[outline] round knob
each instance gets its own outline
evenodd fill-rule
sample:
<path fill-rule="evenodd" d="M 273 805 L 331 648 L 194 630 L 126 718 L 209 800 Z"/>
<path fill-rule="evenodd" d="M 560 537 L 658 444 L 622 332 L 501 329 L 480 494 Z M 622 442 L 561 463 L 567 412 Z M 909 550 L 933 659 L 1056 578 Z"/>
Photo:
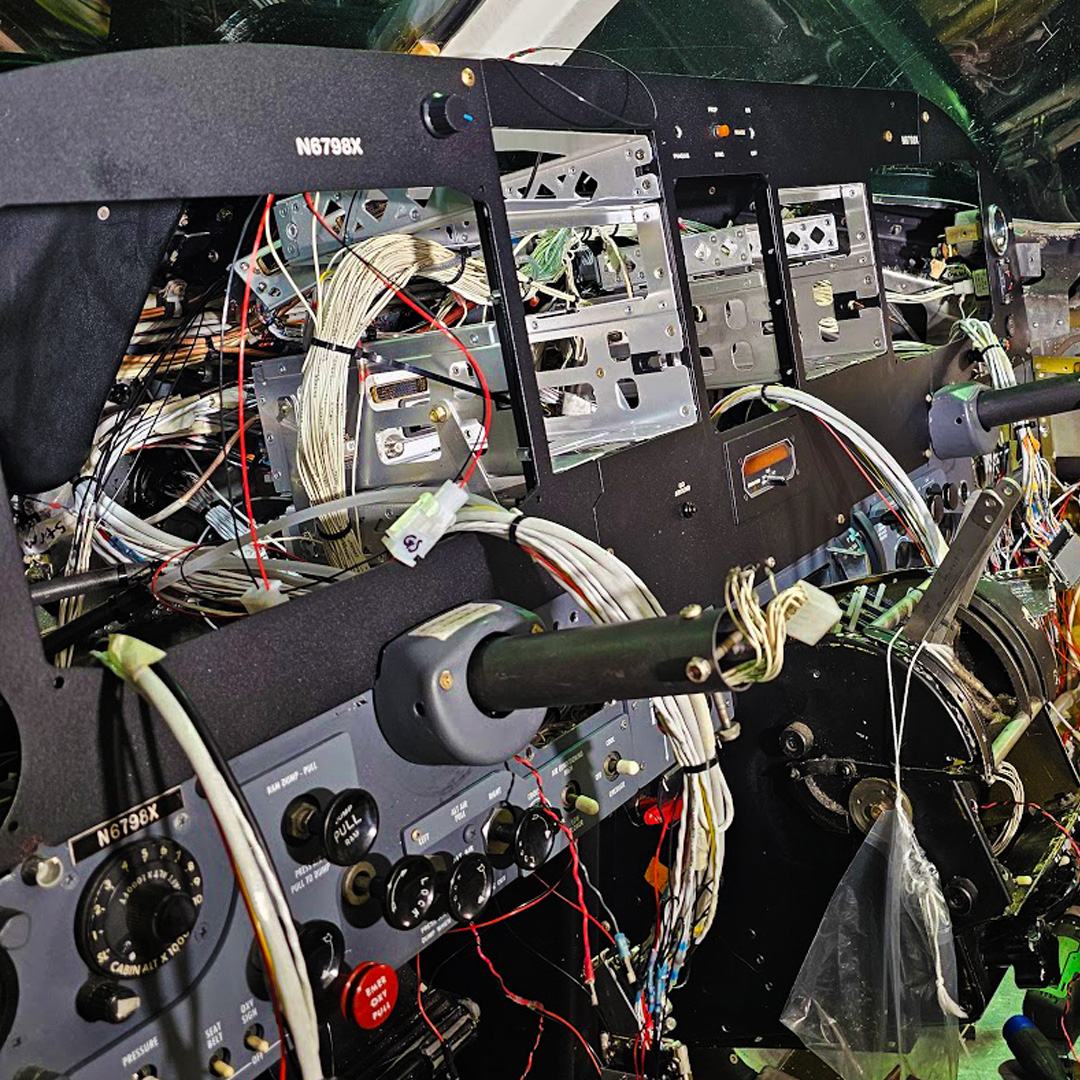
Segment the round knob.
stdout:
<path fill-rule="evenodd" d="M 458 860 L 450 874 L 446 889 L 447 908 L 454 919 L 461 923 L 472 923 L 481 914 L 491 897 L 494 887 L 494 868 L 489 857 L 479 853 L 468 853 Z"/>
<path fill-rule="evenodd" d="M 377 836 L 379 825 L 378 806 L 373 796 L 363 789 L 355 788 L 341 791 L 329 801 L 317 819 L 315 830 L 326 858 L 337 866 L 350 866 L 360 861 L 370 850 Z"/>
<path fill-rule="evenodd" d="M 76 998 L 76 1010 L 83 1019 L 92 1022 L 122 1023 L 137 1011 L 141 1003 L 139 996 L 130 988 L 112 980 L 91 978 L 81 987 Z"/>
<path fill-rule="evenodd" d="M 186 936 L 194 927 L 198 917 L 198 910 L 191 896 L 164 883 L 152 883 L 136 889 L 129 899 L 127 909 L 127 921 L 130 932 L 141 946 L 152 951 L 156 951 Z"/>
<path fill-rule="evenodd" d="M 466 102 L 458 95 L 435 92 L 428 95 L 423 101 L 421 111 L 423 122 L 429 133 L 436 138 L 446 138 L 468 129 L 475 121 L 473 114 L 469 112 Z"/>
<path fill-rule="evenodd" d="M 320 919 L 303 924 L 299 931 L 298 937 L 308 976 L 316 999 L 338 979 L 344 963 L 345 947 L 343 934 L 335 924 Z"/>
<path fill-rule="evenodd" d="M 80 950 L 91 969 L 110 979 L 142 977 L 156 971 L 175 958 L 190 939 L 204 900 L 202 872 L 191 854 L 173 840 L 163 837 L 150 837 L 123 848 L 99 867 L 83 892 L 76 921 L 76 934 Z"/>
<path fill-rule="evenodd" d="M 437 895 L 436 881 L 437 871 L 431 860 L 423 856 L 406 856 L 393 866 L 386 877 L 376 877 L 369 882 L 370 894 L 382 902 L 383 914 L 387 923 L 398 930 L 410 930 L 420 925 L 428 917 Z"/>
<path fill-rule="evenodd" d="M 557 827 L 550 811 L 541 807 L 534 807 L 526 811 L 510 807 L 498 810 L 490 823 L 488 834 L 488 850 L 496 854 L 508 850 L 513 860 L 521 870 L 534 871 L 547 860 L 554 845 Z"/>
<path fill-rule="evenodd" d="M 957 485 L 951 483 L 945 483 L 942 489 L 942 496 L 945 509 L 949 511 L 956 511 L 960 506 L 960 495 Z"/>
<path fill-rule="evenodd" d="M 372 1030 L 382 1024 L 393 1011 L 398 996 L 398 981 L 396 971 L 388 965 L 369 961 L 358 965 L 345 981 L 340 1000 L 341 1013 L 346 1020 L 351 1020 L 364 1030 Z"/>

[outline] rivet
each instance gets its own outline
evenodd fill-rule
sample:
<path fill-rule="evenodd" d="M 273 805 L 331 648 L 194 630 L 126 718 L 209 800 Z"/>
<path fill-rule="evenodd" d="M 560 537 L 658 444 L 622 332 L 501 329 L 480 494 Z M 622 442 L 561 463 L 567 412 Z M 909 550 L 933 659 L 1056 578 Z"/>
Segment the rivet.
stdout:
<path fill-rule="evenodd" d="M 454 684 L 454 678 L 452 673 L 449 669 L 445 669 L 438 675 L 438 683 L 441 689 L 445 691 L 451 690 Z"/>
<path fill-rule="evenodd" d="M 476 80 L 476 76 L 474 70 L 470 67 L 465 67 L 461 73 L 461 82 L 467 87 L 474 87 Z"/>

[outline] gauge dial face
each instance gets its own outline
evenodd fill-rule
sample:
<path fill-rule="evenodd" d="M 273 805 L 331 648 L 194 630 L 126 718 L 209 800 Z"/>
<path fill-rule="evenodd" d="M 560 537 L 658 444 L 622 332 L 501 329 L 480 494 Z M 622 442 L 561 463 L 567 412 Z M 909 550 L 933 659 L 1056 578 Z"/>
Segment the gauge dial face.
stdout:
<path fill-rule="evenodd" d="M 203 878 L 197 862 L 185 848 L 169 838 L 154 837 L 124 847 L 100 867 L 84 891 L 77 918 L 77 939 L 85 961 L 98 972 L 117 978 L 134 978 L 148 975 L 164 966 L 183 950 L 197 921 L 203 901 Z"/>

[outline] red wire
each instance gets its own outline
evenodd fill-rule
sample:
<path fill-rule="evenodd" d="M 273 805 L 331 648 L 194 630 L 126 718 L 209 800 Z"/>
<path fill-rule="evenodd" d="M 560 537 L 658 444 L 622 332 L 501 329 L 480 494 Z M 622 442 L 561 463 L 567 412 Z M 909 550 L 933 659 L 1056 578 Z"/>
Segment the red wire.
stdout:
<path fill-rule="evenodd" d="M 273 966 L 262 938 L 257 932 L 254 939 L 258 945 L 263 961 L 265 979 L 270 998 L 279 1041 L 280 1057 L 279 1080 L 286 1080 L 287 1070 L 287 1046 L 284 1032 L 285 1028 L 279 1000 L 271 973 Z M 216 826 L 236 880 L 240 882 L 240 875 L 231 849 L 216 815 L 212 812 L 212 816 Z M 257 919 L 245 890 L 240 887 L 238 890 L 253 928 L 258 927 Z"/>
<path fill-rule="evenodd" d="M 515 755 L 515 760 L 526 768 L 533 776 L 537 785 L 539 798 L 549 815 L 566 837 L 571 854 L 573 874 L 577 888 L 578 896 L 577 906 L 582 913 L 583 921 L 584 981 L 590 988 L 590 993 L 594 993 L 595 976 L 589 939 L 589 914 L 585 900 L 584 887 L 580 872 L 580 861 L 576 838 L 572 830 L 562 822 L 561 818 L 552 808 L 544 792 L 542 778 L 535 768 L 519 755 Z"/>
<path fill-rule="evenodd" d="M 602 1076 L 602 1071 L 595 1052 L 575 1026 L 561 1016 L 548 1009 L 539 1001 L 525 998 L 515 993 L 508 988 L 503 978 L 483 951 L 479 932 L 475 926 L 471 926 L 478 954 L 500 986 L 505 995 L 508 999 L 522 1007 L 527 1008 L 562 1024 L 574 1034 L 586 1051 L 597 1073 Z"/>
<path fill-rule="evenodd" d="M 1054 827 L 1066 837 L 1070 844 L 1077 859 L 1078 864 L 1080 864 L 1080 846 L 1066 827 L 1058 819 L 1039 804 L 1034 802 L 1026 802 L 1022 804 L 1027 808 L 1035 809 L 1054 825 Z M 981 805 L 980 809 L 986 810 L 1002 805 L 1016 806 L 1021 804 L 1011 800 L 1001 800 Z"/>
<path fill-rule="evenodd" d="M 525 544 L 519 544 L 522 548 L 536 561 L 562 582 L 564 586 L 578 598 L 584 607 L 595 615 L 595 610 L 578 586 L 562 571 L 553 563 Z"/>
<path fill-rule="evenodd" d="M 659 884 L 659 862 L 670 819 L 665 817 L 662 824 L 661 832 L 654 859 L 653 874 L 653 880 L 656 910 L 656 939 L 659 943 L 661 920 L 661 890 Z"/>
<path fill-rule="evenodd" d="M 827 422 L 818 417 L 817 418 L 838 443 L 862 475 L 890 509 L 900 523 L 904 531 L 914 544 L 929 565 L 931 561 L 924 547 L 911 531 L 907 523 L 879 485 L 872 479 L 859 461 L 839 435 Z"/>
<path fill-rule="evenodd" d="M 550 886 L 544 892 L 514 909 L 489 920 L 460 927 L 453 928 L 448 932 L 464 932 L 474 926 L 479 929 L 491 926 L 521 913 L 535 906 L 552 894 L 561 882 L 561 880 Z"/>
<path fill-rule="evenodd" d="M 458 484 L 465 488 L 479 461 L 479 457 L 487 445 L 491 424 L 493 403 L 489 385 L 479 365 L 468 349 L 448 327 L 445 323 L 426 311 L 389 278 L 368 261 L 357 254 L 368 270 L 398 297 L 404 303 L 447 338 L 463 353 L 479 383 L 484 397 L 484 413 L 483 430 L 472 450 L 471 461 Z M 303 196 L 311 213 L 330 234 L 343 243 L 337 233 L 316 208 L 310 192 L 304 192 Z"/>
<path fill-rule="evenodd" d="M 270 591 L 270 582 L 263 562 L 254 514 L 249 481 L 245 434 L 245 401 L 244 368 L 249 305 L 251 296 L 251 287 L 255 264 L 261 244 L 264 230 L 268 228 L 268 216 L 275 197 L 272 193 L 267 196 L 264 212 L 259 222 L 245 280 L 240 320 L 240 335 L 238 353 L 238 386 L 239 450 L 244 501 L 257 563 L 265 589 Z"/>
<path fill-rule="evenodd" d="M 538 1016 L 538 1028 L 536 1038 L 527 1060 L 525 1069 L 521 1076 L 520 1080 L 525 1080 L 531 1070 L 535 1054 L 538 1050 L 543 1033 L 544 1027 L 544 1017 L 541 1012 Z"/>
<path fill-rule="evenodd" d="M 605 925 L 595 918 L 591 913 L 587 913 L 589 920 L 606 936 L 613 946 L 617 947 L 617 943 Z M 559 892 L 556 887 L 554 891 L 554 896 L 577 910 L 578 906 L 573 900 Z M 547 884 L 542 879 L 539 879 L 543 884 Z"/>
<path fill-rule="evenodd" d="M 423 1005 L 421 987 L 422 987 L 421 964 L 419 952 L 416 957 L 417 989 L 417 1004 L 421 1015 L 427 1025 L 435 1035 L 441 1045 L 445 1046 L 445 1041 L 443 1036 L 437 1027 L 429 1017 Z"/>

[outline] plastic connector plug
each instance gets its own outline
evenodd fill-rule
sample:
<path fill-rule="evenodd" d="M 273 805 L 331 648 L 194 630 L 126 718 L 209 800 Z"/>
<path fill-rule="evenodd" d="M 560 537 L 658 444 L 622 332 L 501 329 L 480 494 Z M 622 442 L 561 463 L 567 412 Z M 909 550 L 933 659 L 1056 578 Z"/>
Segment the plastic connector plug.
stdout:
<path fill-rule="evenodd" d="M 804 580 L 801 584 L 806 593 L 806 599 L 796 612 L 787 621 L 787 636 L 811 646 L 815 645 L 840 621 L 842 612 L 835 599 L 829 594 Z"/>
<path fill-rule="evenodd" d="M 278 606 L 288 601 L 288 596 L 282 592 L 282 582 L 278 580 L 271 580 L 268 588 L 262 584 L 252 584 L 240 597 L 241 604 L 250 615 L 266 609 Z"/>
<path fill-rule="evenodd" d="M 425 557 L 453 523 L 459 509 L 464 506 L 469 496 L 468 491 L 451 481 L 446 481 L 434 495 L 426 491 L 395 521 L 385 530 L 383 541 L 386 548 L 394 558 L 408 566 L 414 567 L 418 559 Z"/>

